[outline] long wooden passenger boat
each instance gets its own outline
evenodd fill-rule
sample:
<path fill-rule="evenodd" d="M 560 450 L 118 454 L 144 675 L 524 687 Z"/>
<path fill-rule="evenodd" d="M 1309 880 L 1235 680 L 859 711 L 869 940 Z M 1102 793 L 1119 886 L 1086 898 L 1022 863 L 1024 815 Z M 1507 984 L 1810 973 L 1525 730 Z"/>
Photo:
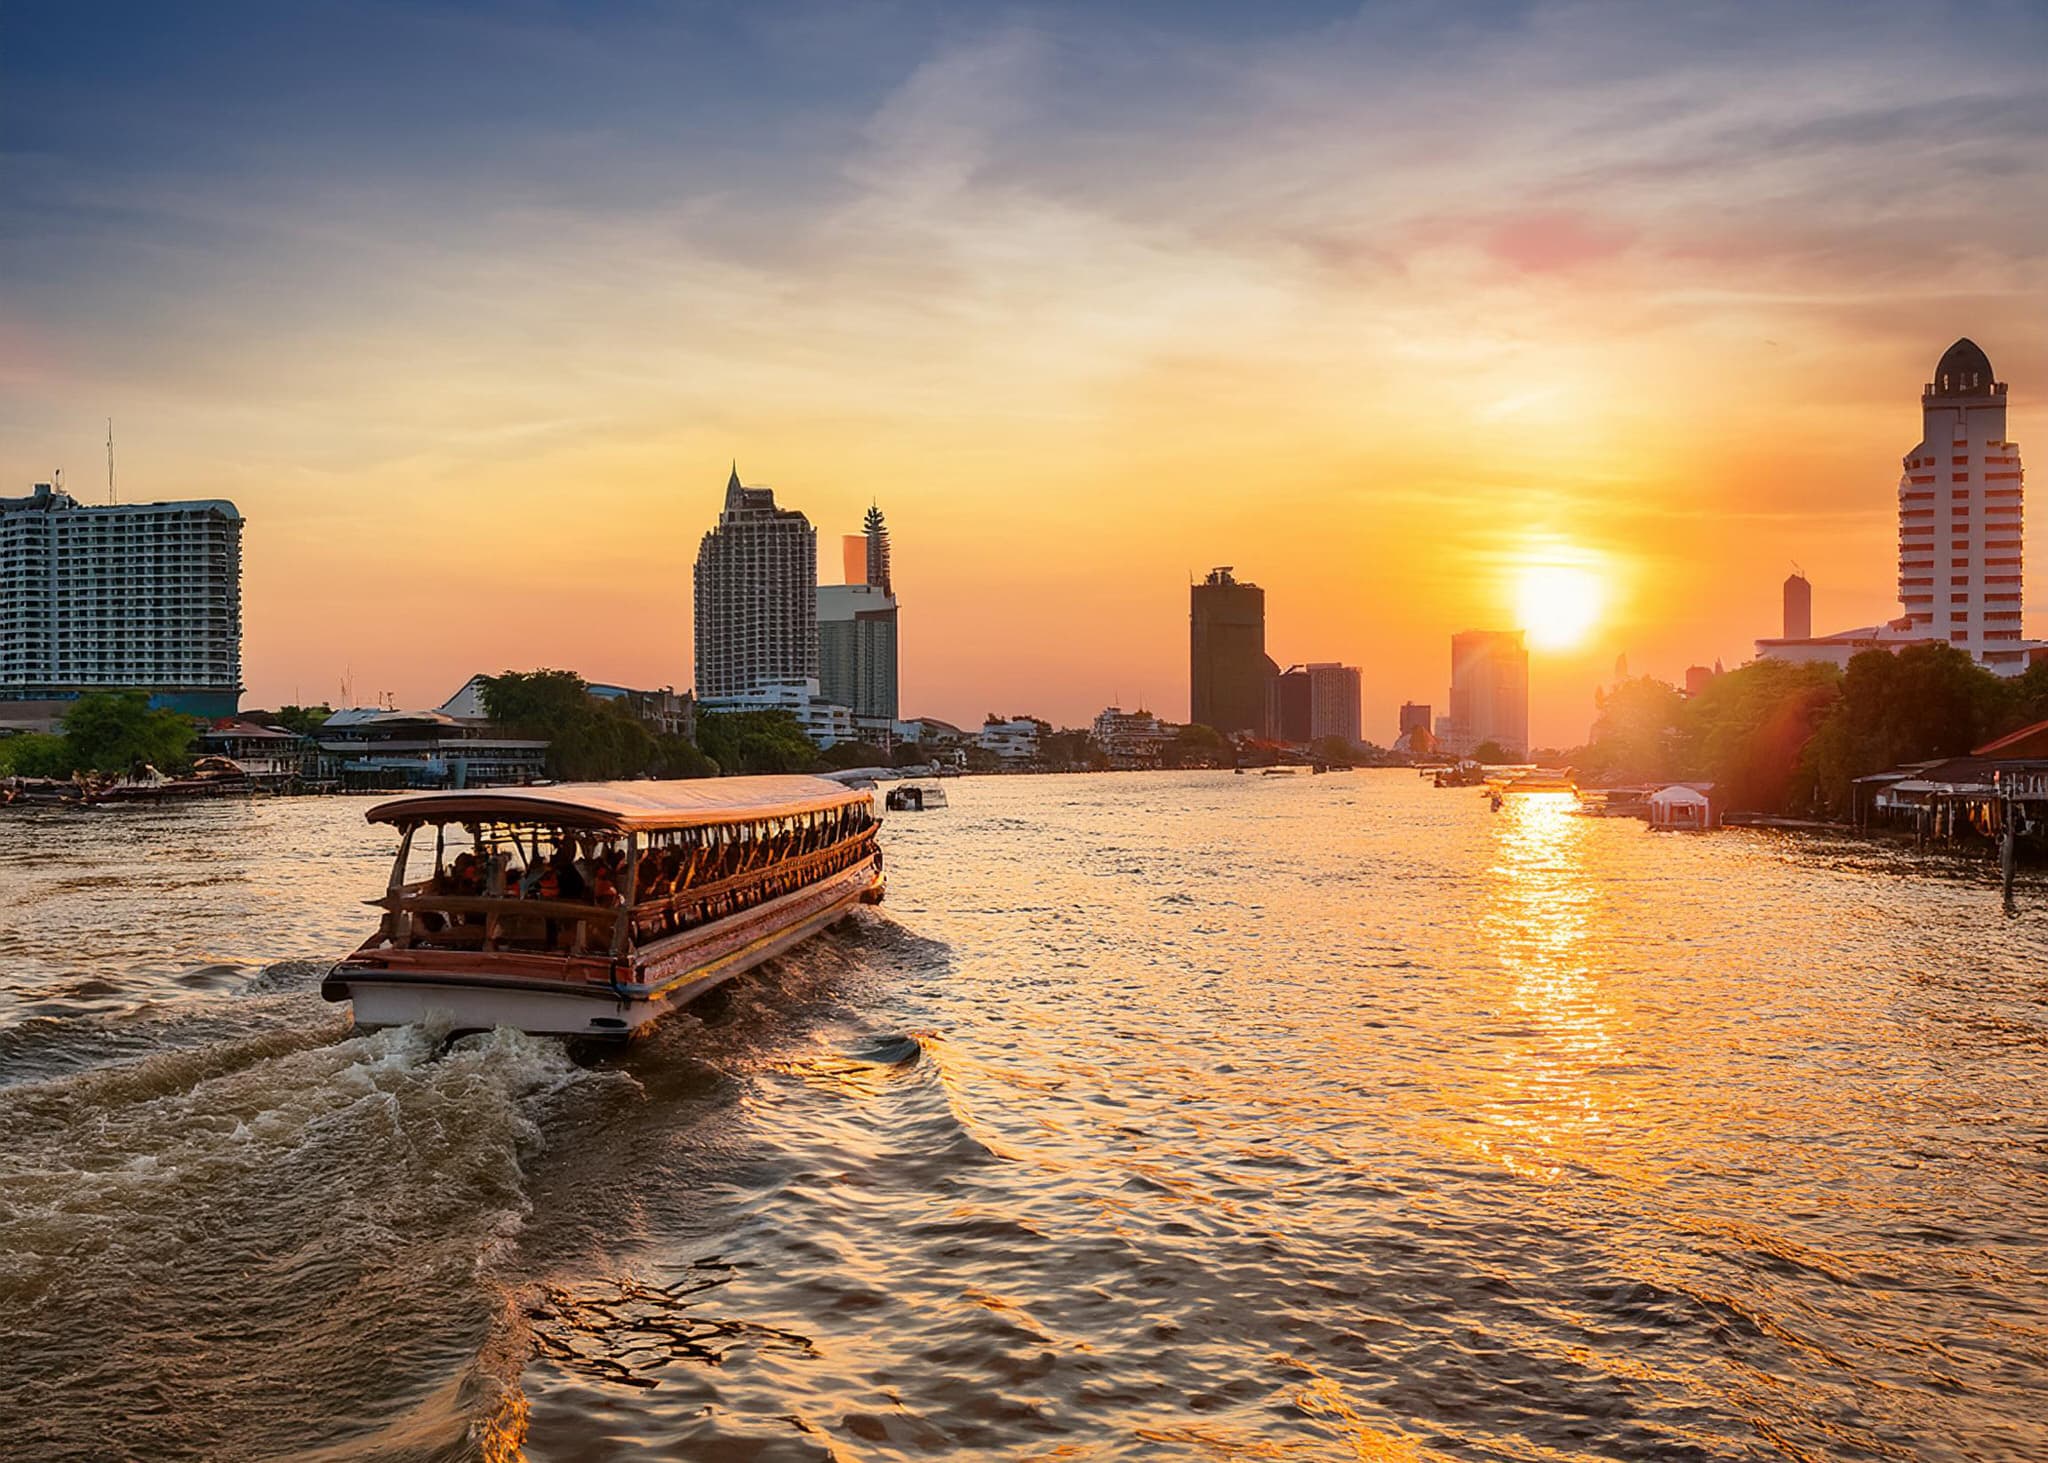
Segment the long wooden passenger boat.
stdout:
<path fill-rule="evenodd" d="M 331 970 L 321 989 L 329 1001 L 351 1001 L 357 1024 L 372 1027 L 444 1018 L 455 1032 L 509 1026 L 537 1033 L 621 1037 L 846 916 L 856 904 L 880 902 L 884 887 L 872 793 L 804 775 L 659 782 L 600 783 L 419 794 L 378 804 L 366 817 L 399 830 L 399 845 L 385 895 L 369 902 L 383 911 L 377 932 Z"/>

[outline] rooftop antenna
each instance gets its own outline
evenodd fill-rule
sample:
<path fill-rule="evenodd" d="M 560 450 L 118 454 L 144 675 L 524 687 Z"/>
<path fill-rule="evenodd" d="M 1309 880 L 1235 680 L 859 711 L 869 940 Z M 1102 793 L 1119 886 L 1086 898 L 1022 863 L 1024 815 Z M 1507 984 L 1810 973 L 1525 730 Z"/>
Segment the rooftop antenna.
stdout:
<path fill-rule="evenodd" d="M 115 487 L 115 468 L 113 423 L 110 417 L 108 423 L 107 448 L 107 463 L 109 502 L 110 506 L 117 502 Z"/>

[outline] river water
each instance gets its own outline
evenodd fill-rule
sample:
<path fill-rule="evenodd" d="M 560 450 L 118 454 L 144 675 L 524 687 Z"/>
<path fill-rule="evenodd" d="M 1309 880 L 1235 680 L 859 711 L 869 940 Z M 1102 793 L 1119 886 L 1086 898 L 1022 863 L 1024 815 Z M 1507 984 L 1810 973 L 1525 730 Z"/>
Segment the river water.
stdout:
<path fill-rule="evenodd" d="M 890 901 L 676 1017 L 622 1057 L 579 1064 L 550 1042 L 504 1033 L 443 1043 L 413 1028 L 360 1036 L 316 991 L 325 964 L 360 938 L 388 853 L 355 799 L 8 815 L 0 825 L 0 1440 L 7 1458 L 811 1459 L 2031 1458 L 2048 1452 L 2048 891 L 2028 888 L 2010 922 L 1982 865 L 1907 863 L 1852 843 L 1731 831 L 1695 838 L 1570 816 L 1557 798 L 1485 801 L 1395 772 L 1288 778 L 1196 773 L 957 781 L 949 810 L 889 819 Z"/>

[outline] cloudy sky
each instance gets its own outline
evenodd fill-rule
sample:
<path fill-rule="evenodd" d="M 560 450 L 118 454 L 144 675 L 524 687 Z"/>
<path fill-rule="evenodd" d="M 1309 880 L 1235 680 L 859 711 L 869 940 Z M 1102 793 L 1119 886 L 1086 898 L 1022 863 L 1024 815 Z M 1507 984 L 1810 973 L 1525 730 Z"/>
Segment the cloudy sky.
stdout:
<path fill-rule="evenodd" d="M 552 664 L 627 683 L 689 683 L 689 565 L 731 463 L 810 515 L 828 546 L 878 500 L 898 541 L 905 712 L 973 720 L 992 710 L 1077 722 L 1113 699 L 1185 716 L 1188 575 L 1225 562 L 1266 588 L 1274 657 L 1362 664 L 1368 737 L 1390 740 L 1401 700 L 1443 703 L 1453 630 L 1514 625 L 1523 570 L 1552 562 L 1592 568 L 1606 600 L 1584 642 L 1534 659 L 1536 740 L 1576 742 L 1614 659 L 1672 678 L 1776 631 L 1778 584 L 1795 561 L 1813 578 L 1821 630 L 1894 614 L 1895 489 L 1932 363 L 1959 334 L 1979 340 L 2013 390 L 2012 436 L 2034 446 L 2048 382 L 2042 323 L 2048 12 L 2023 4 L 1667 7 L 1590 3 L 971 6 L 848 2 L 807 4 L 109 6 L 17 3 L 0 12 L 0 492 L 64 472 L 74 493 L 105 493 L 105 419 L 114 418 L 123 498 L 230 495 L 245 511 L 249 703 L 338 698 L 437 702 L 473 671 Z"/>

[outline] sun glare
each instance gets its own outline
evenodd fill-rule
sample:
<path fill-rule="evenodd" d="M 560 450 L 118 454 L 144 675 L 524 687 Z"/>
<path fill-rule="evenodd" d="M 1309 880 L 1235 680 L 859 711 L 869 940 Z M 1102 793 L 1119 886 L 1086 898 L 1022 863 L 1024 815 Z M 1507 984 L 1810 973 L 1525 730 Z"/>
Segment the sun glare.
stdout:
<path fill-rule="evenodd" d="M 1597 620 L 1604 602 L 1601 583 L 1594 573 L 1584 568 L 1552 563 L 1526 566 L 1519 574 L 1516 600 L 1520 624 L 1535 647 L 1552 650 L 1569 648 L 1580 643 Z"/>

